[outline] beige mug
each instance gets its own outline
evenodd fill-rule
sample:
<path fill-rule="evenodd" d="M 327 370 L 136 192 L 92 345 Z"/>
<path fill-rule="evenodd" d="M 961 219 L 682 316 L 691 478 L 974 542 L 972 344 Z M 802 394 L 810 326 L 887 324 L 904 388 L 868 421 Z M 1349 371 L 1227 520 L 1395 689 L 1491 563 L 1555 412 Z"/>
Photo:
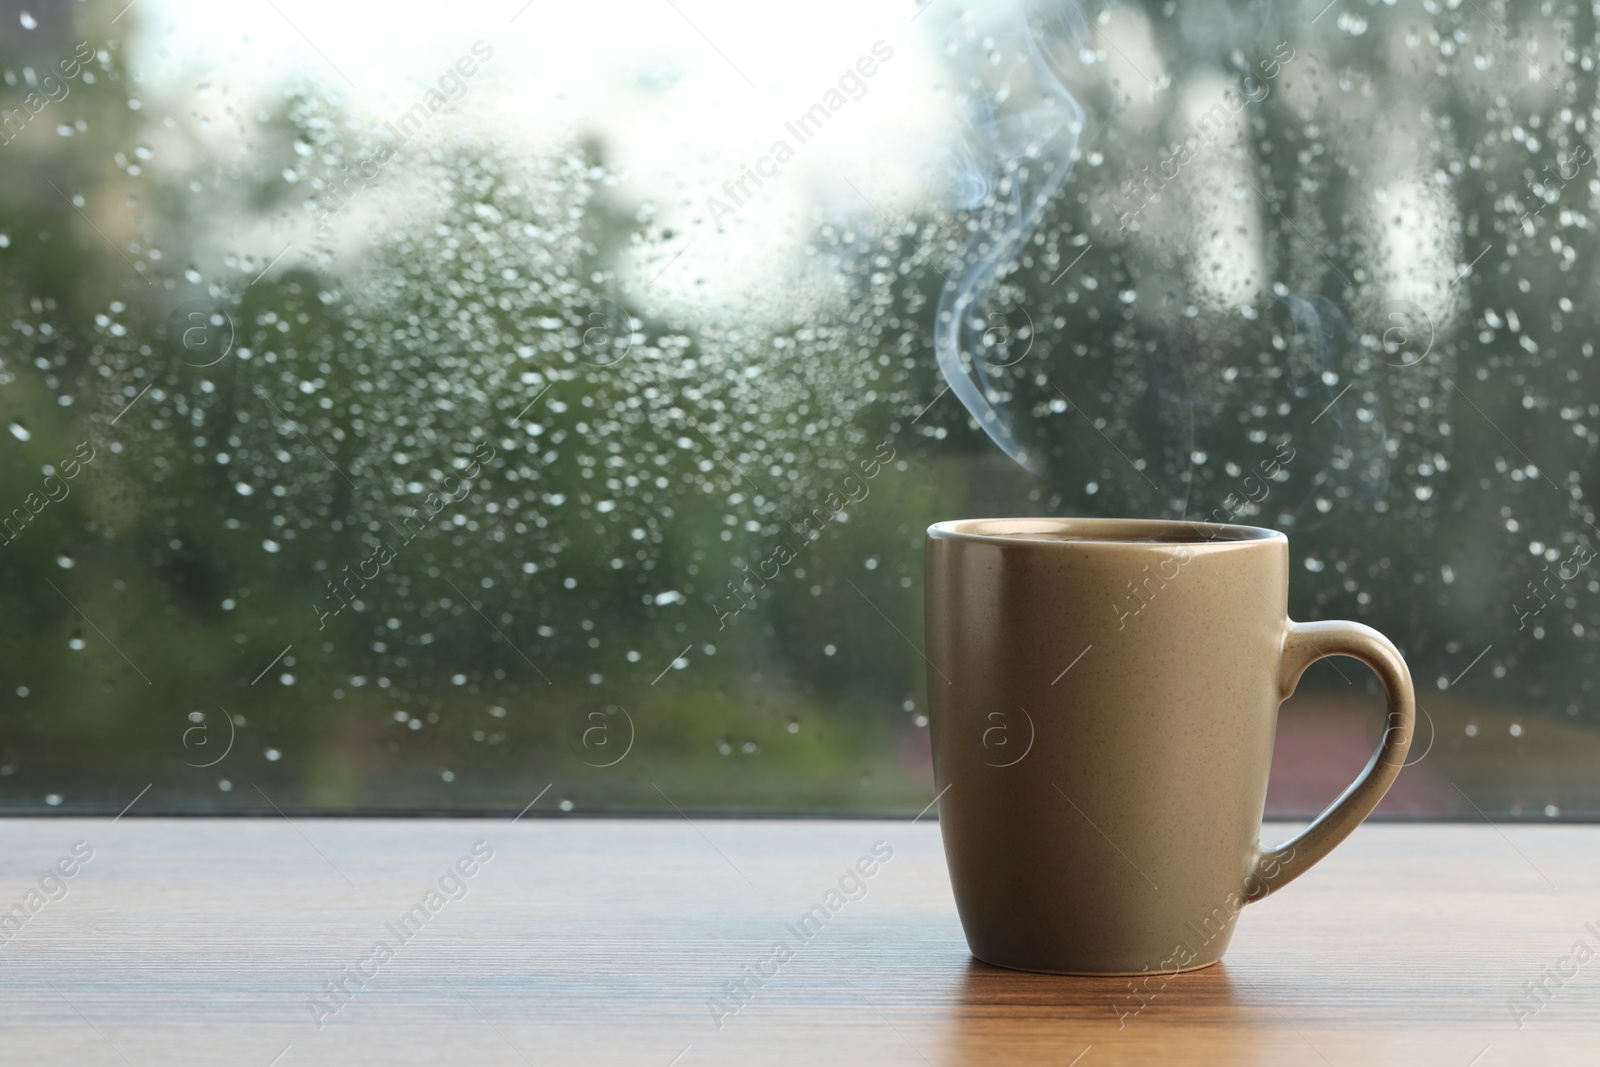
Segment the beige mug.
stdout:
<path fill-rule="evenodd" d="M 1415 694 L 1401 653 L 1376 630 L 1353 622 L 1296 623 L 1287 619 L 1288 543 L 1283 533 L 1259 528 L 1182 521 L 1026 518 L 951 521 L 929 527 L 927 539 L 926 631 L 932 744 L 940 823 L 959 916 L 974 957 L 1015 969 L 1064 974 L 1121 975 L 1192 970 L 1221 960 L 1241 909 L 1295 879 L 1348 835 L 1375 808 L 1403 765 L 1413 731 Z M 1335 654 L 1359 659 L 1375 671 L 1388 693 L 1388 727 L 1374 756 L 1352 785 L 1304 831 L 1278 847 L 1263 847 L 1259 838 L 1279 706 L 1314 660 Z"/>

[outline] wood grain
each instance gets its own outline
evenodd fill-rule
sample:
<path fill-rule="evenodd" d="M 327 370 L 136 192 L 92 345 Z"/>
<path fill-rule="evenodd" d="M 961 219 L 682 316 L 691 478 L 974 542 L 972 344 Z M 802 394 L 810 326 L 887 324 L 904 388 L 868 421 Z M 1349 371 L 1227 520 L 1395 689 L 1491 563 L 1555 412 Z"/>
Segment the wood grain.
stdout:
<path fill-rule="evenodd" d="M 1600 955 L 1577 970 L 1519 1030 L 1507 1004 L 1582 941 L 1600 947 L 1600 826 L 1368 825 L 1301 881 L 1246 911 L 1228 958 L 1216 969 L 1150 982 L 1141 1002 L 1125 980 L 1064 978 L 998 971 L 970 959 L 954 912 L 936 824 L 898 822 L 537 819 L 488 820 L 5 819 L 0 910 L 20 901 L 81 840 L 95 853 L 0 950 L 0 1063 L 113 1065 L 502 1064 L 1049 1064 L 1436 1064 L 1445 1067 L 1600 1063 Z M 880 840 L 895 852 L 809 940 L 789 931 Z M 379 938 L 398 947 L 319 1029 L 310 1005 L 350 965 L 367 971 Z M 467 895 L 428 913 L 426 894 L 480 840 L 494 853 L 461 882 Z M 719 1028 L 709 1004 L 749 967 L 774 971 Z M 427 923 L 401 944 L 388 927 L 420 903 Z M 780 967 L 766 964 L 780 939 L 795 947 Z"/>

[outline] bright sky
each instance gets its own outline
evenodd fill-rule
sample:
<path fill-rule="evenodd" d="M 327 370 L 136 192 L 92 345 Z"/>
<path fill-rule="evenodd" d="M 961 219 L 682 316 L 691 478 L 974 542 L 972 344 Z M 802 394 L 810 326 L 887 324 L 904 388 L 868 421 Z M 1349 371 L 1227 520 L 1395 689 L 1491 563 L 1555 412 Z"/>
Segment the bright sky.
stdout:
<path fill-rule="evenodd" d="M 716 305 L 734 288 L 747 295 L 765 279 L 777 293 L 794 293 L 802 242 L 821 220 L 877 226 L 879 211 L 893 219 L 925 201 L 957 126 L 939 82 L 944 72 L 930 57 L 945 29 L 936 8 L 921 17 L 906 0 L 826 0 L 801 6 L 755 7 L 726 0 L 645 0 L 623 5 L 573 5 L 544 0 L 500 0 L 486 5 L 407 0 L 375 7 L 322 0 L 144 0 L 127 16 L 134 19 L 133 66 L 152 113 L 180 113 L 198 92 L 254 106 L 280 97 L 283 84 L 309 79 L 341 99 L 349 114 L 382 123 L 404 112 L 480 39 L 495 53 L 447 112 L 456 129 L 476 129 L 513 146 L 558 143 L 580 129 L 600 134 L 622 179 L 623 196 L 653 203 L 656 224 L 683 235 L 655 261 L 634 265 L 640 305 Z M 810 108 L 880 40 L 893 54 L 819 133 L 802 146 L 783 126 Z M 780 136 L 795 149 L 794 159 L 741 206 L 729 201 L 721 187 L 766 155 Z M 706 201 L 714 195 L 736 210 L 712 226 Z M 681 258 L 654 283 L 650 277 L 680 252 Z M 371 211 L 340 222 L 370 224 Z M 216 133 L 233 139 L 238 126 Z"/>
<path fill-rule="evenodd" d="M 424 137 L 478 136 L 513 149 L 563 144 L 580 132 L 600 137 L 619 179 L 620 199 L 649 204 L 654 225 L 678 235 L 627 266 L 630 305 L 673 320 L 776 316 L 793 320 L 829 302 L 828 266 L 804 255 L 804 244 L 824 221 L 859 230 L 894 225 L 947 193 L 963 119 L 950 84 L 950 41 L 1000 35 L 1016 0 L 971 9 L 953 1 L 864 0 L 819 0 L 803 5 L 751 5 L 729 0 L 635 0 L 622 4 L 564 4 L 549 0 L 400 0 L 380 6 L 340 0 L 139 0 L 126 16 L 134 28 L 132 63 L 149 118 L 230 104 L 242 116 L 282 99 L 283 86 L 309 79 L 340 101 L 348 114 L 377 124 L 397 118 L 480 40 L 494 52 L 462 97 L 431 123 Z M 1259 204 L 1237 196 L 1238 176 L 1216 172 L 1184 187 L 1182 211 L 1165 230 L 1201 215 L 1210 221 L 1192 236 L 1198 283 L 1223 307 L 1250 306 L 1265 283 Z M 1174 86 L 1142 12 L 1116 6 L 1099 21 L 1106 75 L 1119 87 L 1119 124 L 1147 125 L 1157 95 L 1172 92 L 1202 110 L 1221 95 L 1224 75 L 1195 70 Z M 1404 240 L 1383 242 L 1378 255 L 1434 311 L 1436 264 L 1414 263 L 1415 233 L 1436 234 L 1450 219 L 1435 197 L 1398 189 L 1374 190 L 1374 222 L 1387 213 L 1407 217 Z M 348 254 L 357 256 L 368 232 L 398 214 L 384 197 L 405 197 L 408 213 L 439 198 L 397 167 L 362 204 L 337 219 Z M 894 52 L 814 138 L 802 144 L 784 126 L 820 100 L 879 41 Z M 741 205 L 722 190 L 767 154 L 781 137 L 795 150 L 794 158 Z M 247 236 L 245 251 L 266 261 L 284 245 L 281 231 Z M 218 147 L 238 141 L 237 120 L 213 125 Z M 1304 92 L 1301 69 L 1279 77 L 1279 91 Z M 706 201 L 714 195 L 734 210 L 714 225 Z"/>

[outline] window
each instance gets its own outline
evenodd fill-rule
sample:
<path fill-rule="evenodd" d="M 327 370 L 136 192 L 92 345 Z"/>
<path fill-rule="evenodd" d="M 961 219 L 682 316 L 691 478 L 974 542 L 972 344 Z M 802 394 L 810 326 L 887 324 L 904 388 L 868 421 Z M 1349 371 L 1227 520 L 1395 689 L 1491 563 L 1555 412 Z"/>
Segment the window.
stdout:
<path fill-rule="evenodd" d="M 918 811 L 931 797 L 920 620 L 922 530 L 935 519 L 997 513 L 1228 517 L 1290 534 L 1293 616 L 1363 620 L 1391 635 L 1412 664 L 1422 709 L 1413 757 L 1386 810 L 1557 818 L 1600 811 L 1594 668 L 1600 613 L 1593 486 L 1600 420 L 1594 361 L 1596 29 L 1584 5 L 1394 3 L 1017 5 L 846 3 L 762 11 L 708 1 L 603 8 L 413 3 L 385 18 L 292 0 L 265 6 L 146 0 L 38 5 L 1 29 L 0 536 L 0 798 L 13 810 L 115 810 L 148 784 L 152 809 L 517 810 L 535 795 L 559 810 Z M 1376 684 L 1347 666 L 1321 664 L 1284 711 L 1270 810 L 1314 811 L 1364 762 L 1383 722 Z"/>

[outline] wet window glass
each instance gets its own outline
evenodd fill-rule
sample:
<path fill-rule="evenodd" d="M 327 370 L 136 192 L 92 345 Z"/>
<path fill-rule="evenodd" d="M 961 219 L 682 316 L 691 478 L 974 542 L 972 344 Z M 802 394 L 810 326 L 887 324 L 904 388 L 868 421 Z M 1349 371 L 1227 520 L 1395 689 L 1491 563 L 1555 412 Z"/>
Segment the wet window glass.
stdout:
<path fill-rule="evenodd" d="M 1594 505 L 1600 402 L 1594 371 L 1596 24 L 1589 6 L 1556 2 L 986 4 L 825 2 L 787 11 L 700 0 L 637 7 L 529 4 L 357 6 L 44 0 L 0 9 L 0 803 L 16 811 L 215 810 L 798 811 L 916 813 L 932 798 L 921 617 L 923 532 L 930 521 L 983 514 L 1183 517 L 1277 527 L 1290 535 L 1293 617 L 1359 619 L 1393 636 L 1415 672 L 1417 740 L 1383 812 L 1552 819 L 1600 812 L 1600 714 L 1593 683 L 1600 610 Z M 1385 723 L 1380 689 L 1364 669 L 1345 660 L 1318 664 L 1281 715 L 1269 811 L 1318 811 L 1364 764 Z"/>

